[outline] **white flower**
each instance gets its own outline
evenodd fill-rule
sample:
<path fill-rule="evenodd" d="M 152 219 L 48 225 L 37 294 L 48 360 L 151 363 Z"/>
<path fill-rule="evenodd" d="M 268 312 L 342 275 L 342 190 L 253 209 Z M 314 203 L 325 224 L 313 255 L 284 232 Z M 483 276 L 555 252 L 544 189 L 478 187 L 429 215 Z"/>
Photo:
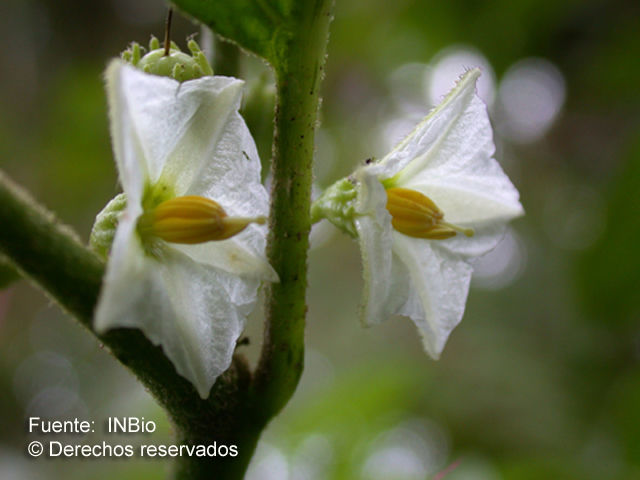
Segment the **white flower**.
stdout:
<path fill-rule="evenodd" d="M 229 367 L 236 342 L 257 299 L 257 290 L 262 280 L 277 281 L 277 276 L 264 257 L 265 235 L 261 226 L 268 211 L 268 196 L 260 181 L 260 165 L 253 139 L 238 112 L 243 82 L 235 78 L 209 76 L 181 83 L 170 78 L 147 74 L 116 59 L 109 65 L 106 74 L 112 140 L 119 176 L 126 198 L 126 207 L 119 219 L 95 316 L 95 329 L 100 332 L 119 327 L 139 328 L 154 344 L 160 345 L 179 373 L 193 384 L 202 398 L 206 398 L 217 377 Z"/>
<path fill-rule="evenodd" d="M 438 358 L 452 329 L 459 323 L 463 315 L 472 271 L 470 260 L 491 250 L 503 236 L 506 222 L 523 214 L 518 193 L 495 159 L 491 127 L 485 106 L 475 93 L 475 83 L 481 72 L 475 69 L 465 73 L 451 92 L 397 147 L 380 161 L 360 167 L 353 176 L 357 193 L 354 204 L 354 221 L 362 250 L 365 284 L 362 312 L 365 324 L 379 323 L 394 314 L 406 315 L 413 320 L 422 336 L 425 351 L 434 358 Z"/>

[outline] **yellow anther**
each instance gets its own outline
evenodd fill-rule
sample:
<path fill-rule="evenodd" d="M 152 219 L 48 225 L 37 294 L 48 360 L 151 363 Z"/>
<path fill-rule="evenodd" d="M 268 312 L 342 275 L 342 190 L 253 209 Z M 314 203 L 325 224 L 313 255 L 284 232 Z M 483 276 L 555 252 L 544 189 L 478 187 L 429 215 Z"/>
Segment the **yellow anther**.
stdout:
<path fill-rule="evenodd" d="M 221 206 L 213 200 L 198 196 L 184 196 L 170 199 L 160 203 L 154 210 L 144 213 L 139 222 L 138 229 L 143 236 L 154 236 L 171 243 L 194 244 L 227 239 L 239 233 L 251 223 L 262 224 L 266 221 L 265 217 L 229 217 Z"/>
<path fill-rule="evenodd" d="M 459 232 L 469 237 L 474 235 L 473 229 L 460 227 L 444 221 L 444 214 L 430 198 L 418 191 L 402 188 L 390 188 L 386 190 L 387 196 L 387 209 L 392 217 L 392 226 L 399 232 L 412 237 L 441 240 L 455 236 Z"/>

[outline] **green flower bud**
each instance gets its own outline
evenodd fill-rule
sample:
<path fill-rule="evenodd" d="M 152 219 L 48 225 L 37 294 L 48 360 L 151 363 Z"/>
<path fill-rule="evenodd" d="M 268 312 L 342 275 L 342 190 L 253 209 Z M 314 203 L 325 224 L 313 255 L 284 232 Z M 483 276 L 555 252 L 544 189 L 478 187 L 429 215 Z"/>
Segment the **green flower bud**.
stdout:
<path fill-rule="evenodd" d="M 182 82 L 214 74 L 212 69 L 196 41 L 191 39 L 187 42 L 191 55 L 181 51 L 173 41 L 167 54 L 164 48 L 160 48 L 160 41 L 152 35 L 149 45 L 150 51 L 141 57 L 143 49 L 134 41 L 127 50 L 122 53 L 122 58 L 146 73 L 162 76 L 166 76 Z"/>

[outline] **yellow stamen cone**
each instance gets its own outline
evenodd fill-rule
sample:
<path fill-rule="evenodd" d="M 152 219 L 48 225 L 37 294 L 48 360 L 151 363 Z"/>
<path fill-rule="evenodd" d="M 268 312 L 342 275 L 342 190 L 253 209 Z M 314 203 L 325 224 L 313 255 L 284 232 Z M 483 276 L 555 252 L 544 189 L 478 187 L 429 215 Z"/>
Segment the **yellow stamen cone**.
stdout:
<path fill-rule="evenodd" d="M 167 242 L 185 244 L 194 244 L 227 239 L 239 233 L 251 223 L 265 224 L 265 217 L 228 217 L 223 208 L 215 201 L 199 196 L 185 196 L 174 198 L 161 203 L 152 211 L 147 213 L 141 218 L 139 227 L 142 234 L 155 236 Z"/>
<path fill-rule="evenodd" d="M 400 188 L 391 188 L 386 190 L 387 196 L 387 203 L 386 207 L 392 217 L 392 226 L 399 232 L 412 237 L 439 240 L 446 239 L 454 236 L 459 232 L 471 237 L 474 233 L 473 229 L 460 227 L 444 221 L 444 214 L 430 198 L 419 192 L 410 189 Z"/>

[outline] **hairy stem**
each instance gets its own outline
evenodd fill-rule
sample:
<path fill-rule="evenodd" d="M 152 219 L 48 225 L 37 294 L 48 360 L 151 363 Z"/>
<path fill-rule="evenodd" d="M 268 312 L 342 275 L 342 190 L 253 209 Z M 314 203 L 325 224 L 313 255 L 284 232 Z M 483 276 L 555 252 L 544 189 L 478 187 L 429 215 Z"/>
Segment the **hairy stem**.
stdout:
<path fill-rule="evenodd" d="M 0 221 L 2 225 L 0 229 L 0 250 L 22 274 L 40 286 L 64 308 L 79 319 L 86 326 L 90 325 L 94 307 L 99 291 L 104 270 L 104 264 L 95 255 L 84 247 L 70 229 L 57 222 L 53 215 L 33 202 L 25 192 L 10 181 L 4 174 L 0 171 Z"/>
<path fill-rule="evenodd" d="M 257 413 L 266 421 L 281 410 L 294 393 L 303 369 L 306 304 L 305 296 L 306 288 L 308 237 L 310 229 L 310 200 L 315 133 L 320 95 L 319 88 L 323 74 L 332 0 L 296 2 L 295 34 L 285 40 L 280 61 L 276 66 L 277 101 L 272 166 L 272 178 L 270 232 L 267 251 L 270 262 L 279 274 L 280 283 L 270 285 L 267 295 L 267 314 L 262 354 L 254 382 L 254 397 L 261 407 Z"/>

